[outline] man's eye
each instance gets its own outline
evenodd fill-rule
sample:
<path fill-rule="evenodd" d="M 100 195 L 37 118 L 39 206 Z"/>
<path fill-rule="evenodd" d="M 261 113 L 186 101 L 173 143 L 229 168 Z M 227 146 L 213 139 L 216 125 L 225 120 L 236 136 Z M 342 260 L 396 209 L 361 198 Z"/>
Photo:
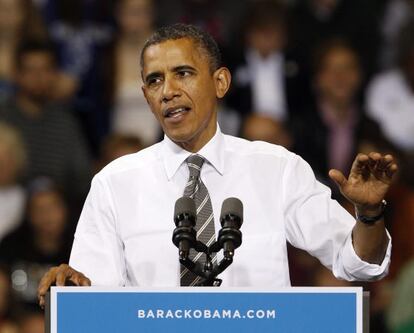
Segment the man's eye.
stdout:
<path fill-rule="evenodd" d="M 147 85 L 152 86 L 157 84 L 161 82 L 161 78 L 157 77 L 153 77 L 155 78 L 151 78 L 147 80 Z"/>
<path fill-rule="evenodd" d="M 183 71 L 185 70 L 177 72 L 178 76 L 181 77 L 186 77 L 191 75 L 192 73 L 189 71 Z"/>

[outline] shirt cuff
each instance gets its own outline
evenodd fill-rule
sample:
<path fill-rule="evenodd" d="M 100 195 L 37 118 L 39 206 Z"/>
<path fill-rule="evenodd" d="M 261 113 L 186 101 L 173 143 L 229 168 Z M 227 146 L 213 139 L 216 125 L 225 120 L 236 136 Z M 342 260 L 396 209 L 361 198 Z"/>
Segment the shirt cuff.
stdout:
<path fill-rule="evenodd" d="M 353 246 L 352 239 L 352 232 L 348 237 L 342 252 L 342 260 L 343 266 L 350 280 L 355 280 L 368 281 L 377 280 L 387 275 L 390 263 L 391 251 L 391 238 L 387 230 L 386 232 L 388 239 L 388 244 L 385 256 L 381 264 L 372 264 L 364 261 L 357 255 Z"/>

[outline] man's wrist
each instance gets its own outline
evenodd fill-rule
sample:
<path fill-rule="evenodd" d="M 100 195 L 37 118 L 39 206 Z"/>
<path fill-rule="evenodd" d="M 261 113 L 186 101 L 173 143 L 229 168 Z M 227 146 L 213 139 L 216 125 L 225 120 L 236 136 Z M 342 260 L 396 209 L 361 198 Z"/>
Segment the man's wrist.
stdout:
<path fill-rule="evenodd" d="M 387 204 L 385 200 L 382 200 L 378 205 L 368 206 L 359 206 L 355 205 L 355 210 L 357 219 L 365 224 L 373 224 L 379 220 L 382 219 L 384 214 L 385 208 Z"/>

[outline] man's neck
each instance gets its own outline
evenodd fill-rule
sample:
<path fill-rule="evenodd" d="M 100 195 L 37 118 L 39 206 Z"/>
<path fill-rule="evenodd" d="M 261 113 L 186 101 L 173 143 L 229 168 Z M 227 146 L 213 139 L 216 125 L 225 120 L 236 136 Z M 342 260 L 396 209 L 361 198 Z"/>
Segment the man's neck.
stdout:
<path fill-rule="evenodd" d="M 44 105 L 44 104 L 37 101 L 21 93 L 18 93 L 16 97 L 16 103 L 23 112 L 25 114 L 31 117 L 35 117 L 39 116 L 42 112 Z"/>
<path fill-rule="evenodd" d="M 216 119 L 214 125 L 206 129 L 201 131 L 196 137 L 191 140 L 187 142 L 175 142 L 176 144 L 185 150 L 194 153 L 196 153 L 202 149 L 215 135 L 217 131 L 217 126 Z"/>

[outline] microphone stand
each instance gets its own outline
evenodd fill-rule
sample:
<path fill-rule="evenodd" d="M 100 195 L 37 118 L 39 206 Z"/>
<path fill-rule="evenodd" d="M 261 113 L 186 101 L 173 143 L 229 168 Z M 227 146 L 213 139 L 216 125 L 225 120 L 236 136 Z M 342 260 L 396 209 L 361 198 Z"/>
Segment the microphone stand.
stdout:
<path fill-rule="evenodd" d="M 212 254 L 216 253 L 220 251 L 222 247 L 217 241 L 208 247 L 204 244 L 198 241 L 195 248 L 199 252 L 203 252 L 206 256 L 206 260 L 204 266 L 200 263 L 195 263 L 188 257 L 188 253 L 184 253 L 184 255 L 179 258 L 180 263 L 190 271 L 196 275 L 200 276 L 202 279 L 194 286 L 221 286 L 222 280 L 217 278 L 218 275 L 223 272 L 226 268 L 232 264 L 234 252 L 230 251 L 224 251 L 224 256 L 219 264 L 214 264 L 212 260 Z"/>

